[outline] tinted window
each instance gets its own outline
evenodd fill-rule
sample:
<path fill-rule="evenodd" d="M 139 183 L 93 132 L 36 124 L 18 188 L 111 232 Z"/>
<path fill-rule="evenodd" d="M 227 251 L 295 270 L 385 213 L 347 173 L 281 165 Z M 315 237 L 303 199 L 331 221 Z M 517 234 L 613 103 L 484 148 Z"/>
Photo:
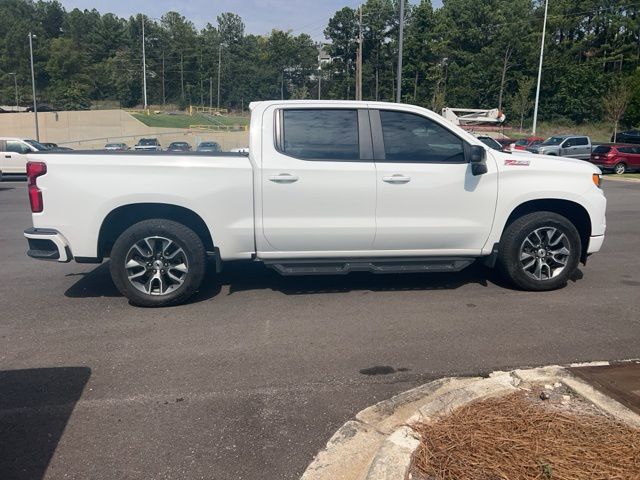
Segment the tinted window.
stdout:
<path fill-rule="evenodd" d="M 618 152 L 623 153 L 628 153 L 626 154 L 633 153 L 633 148 L 631 147 L 617 147 Z"/>
<path fill-rule="evenodd" d="M 408 162 L 464 162 L 464 154 L 463 141 L 447 129 L 427 118 L 412 113 L 389 111 L 380 111 L 386 159 L 387 161 Z"/>
<path fill-rule="evenodd" d="M 564 141 L 566 139 L 563 137 L 550 137 L 542 142 L 543 145 L 558 145 Z"/>
<path fill-rule="evenodd" d="M 14 141 L 7 141 L 6 144 L 6 152 L 21 153 L 19 154 L 31 152 L 31 150 L 25 145 L 20 142 Z"/>
<path fill-rule="evenodd" d="M 584 146 L 588 145 L 588 141 L 586 137 L 578 137 L 571 139 L 571 144 L 574 146 Z"/>
<path fill-rule="evenodd" d="M 611 149 L 611 147 L 607 146 L 599 145 L 601 146 L 597 146 L 593 151 L 593 153 L 598 154 L 603 154 L 608 153 Z"/>
<path fill-rule="evenodd" d="M 500 151 L 502 151 L 502 145 L 491 137 L 478 137 L 478 139 L 491 148 Z"/>
<path fill-rule="evenodd" d="M 522 146 L 527 146 L 529 143 L 527 139 L 522 139 L 515 142 L 515 145 Z"/>
<path fill-rule="evenodd" d="M 283 111 L 282 151 L 292 156 L 304 159 L 335 160 L 356 160 L 360 158 L 359 151 L 358 118 L 356 110 L 330 109 L 312 109 L 298 110 L 288 109 Z"/>

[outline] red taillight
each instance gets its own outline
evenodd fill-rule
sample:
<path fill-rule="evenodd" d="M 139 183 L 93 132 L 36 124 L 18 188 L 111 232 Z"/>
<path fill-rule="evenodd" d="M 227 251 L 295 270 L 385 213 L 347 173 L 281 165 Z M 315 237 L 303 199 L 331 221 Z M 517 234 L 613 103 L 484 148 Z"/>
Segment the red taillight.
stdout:
<path fill-rule="evenodd" d="M 46 164 L 42 162 L 27 162 L 28 192 L 30 203 L 32 213 L 39 213 L 43 211 L 43 202 L 42 193 L 37 184 L 37 178 L 47 173 L 47 169 Z"/>

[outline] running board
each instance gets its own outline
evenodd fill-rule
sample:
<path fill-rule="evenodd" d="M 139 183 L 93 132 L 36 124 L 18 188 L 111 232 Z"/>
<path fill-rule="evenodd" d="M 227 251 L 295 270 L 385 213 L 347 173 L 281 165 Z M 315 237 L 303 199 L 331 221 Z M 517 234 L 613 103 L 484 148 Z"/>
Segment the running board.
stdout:
<path fill-rule="evenodd" d="M 313 259 L 269 260 L 262 260 L 266 266 L 275 270 L 280 274 L 285 276 L 300 275 L 334 275 L 347 274 L 351 272 L 392 273 L 448 272 L 457 272 L 468 266 L 475 261 L 475 257 L 423 257 L 421 258 L 373 258 Z"/>

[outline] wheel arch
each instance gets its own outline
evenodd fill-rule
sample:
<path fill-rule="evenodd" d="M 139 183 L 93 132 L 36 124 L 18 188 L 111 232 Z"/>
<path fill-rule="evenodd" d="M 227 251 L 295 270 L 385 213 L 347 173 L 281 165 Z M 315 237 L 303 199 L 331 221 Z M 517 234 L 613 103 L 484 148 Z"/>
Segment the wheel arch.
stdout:
<path fill-rule="evenodd" d="M 510 214 L 503 228 L 502 233 L 512 223 L 519 218 L 527 214 L 540 211 L 549 211 L 561 215 L 569 220 L 576 228 L 580 236 L 581 244 L 581 262 L 586 262 L 588 248 L 592 230 L 592 226 L 591 219 L 587 210 L 581 205 L 573 201 L 562 199 L 536 199 L 527 201 L 517 206 Z"/>
<path fill-rule="evenodd" d="M 196 213 L 188 208 L 172 204 L 160 203 L 135 203 L 121 206 L 114 209 L 104 218 L 99 230 L 97 251 L 100 258 L 108 257 L 115 241 L 127 228 L 141 221 L 156 218 L 170 220 L 180 223 L 194 231 L 201 239 L 207 252 L 215 252 L 212 235 L 203 219 Z"/>

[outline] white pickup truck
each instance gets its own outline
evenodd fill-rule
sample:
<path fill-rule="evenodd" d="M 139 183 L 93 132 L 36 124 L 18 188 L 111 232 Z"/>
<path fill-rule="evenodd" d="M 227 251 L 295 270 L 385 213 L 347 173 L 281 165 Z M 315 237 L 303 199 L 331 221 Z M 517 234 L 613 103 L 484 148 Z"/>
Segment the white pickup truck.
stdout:
<path fill-rule="evenodd" d="M 478 259 L 501 270 L 516 286 L 528 290 L 549 290 L 564 286 L 579 264 L 601 248 L 604 239 L 606 199 L 600 187 L 600 170 L 591 164 L 577 160 L 528 154 L 512 155 L 490 149 L 478 139 L 429 110 L 405 104 L 344 101 L 270 101 L 251 104 L 249 155 L 226 153 L 67 152 L 29 155 L 28 180 L 34 227 L 25 231 L 31 257 L 62 262 L 99 263 L 110 256 L 110 271 L 116 287 L 136 306 L 162 306 L 182 303 L 199 289 L 210 256 L 218 271 L 227 260 L 259 261 L 285 275 L 342 274 L 353 271 L 390 272 L 456 272 Z"/>

